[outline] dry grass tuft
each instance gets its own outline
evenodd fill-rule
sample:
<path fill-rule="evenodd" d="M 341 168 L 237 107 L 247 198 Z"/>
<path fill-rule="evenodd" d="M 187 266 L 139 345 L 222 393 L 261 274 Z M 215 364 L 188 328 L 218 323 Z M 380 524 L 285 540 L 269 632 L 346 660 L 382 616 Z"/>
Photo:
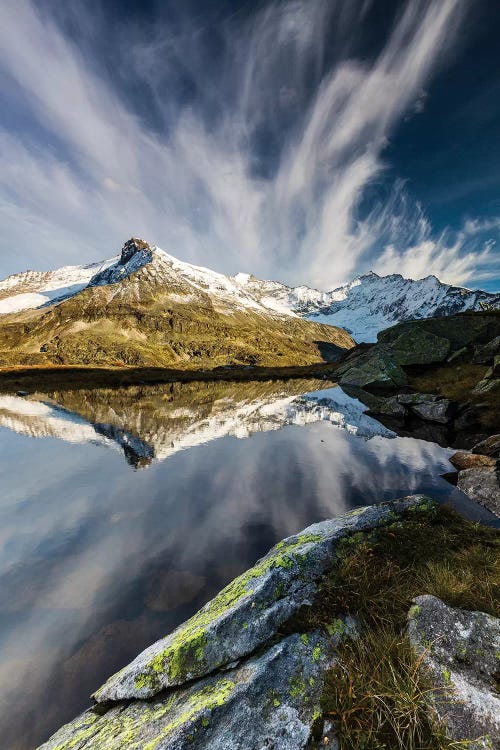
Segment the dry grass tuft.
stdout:
<path fill-rule="evenodd" d="M 408 513 L 403 520 L 369 534 L 352 536 L 341 545 L 337 564 L 325 581 L 313 607 L 301 614 L 300 627 L 305 628 L 327 628 L 340 615 L 350 613 L 360 621 L 360 638 L 344 642 L 340 648 L 337 663 L 328 676 L 323 697 L 323 713 L 335 724 L 341 750 L 445 750 L 466 747 L 463 743 L 452 743 L 429 717 L 428 699 L 431 688 L 424 671 L 412 651 L 406 635 L 407 614 L 414 597 L 423 594 L 436 595 L 452 606 L 481 610 L 500 617 L 500 531 L 464 520 L 450 509 L 439 507 Z"/>

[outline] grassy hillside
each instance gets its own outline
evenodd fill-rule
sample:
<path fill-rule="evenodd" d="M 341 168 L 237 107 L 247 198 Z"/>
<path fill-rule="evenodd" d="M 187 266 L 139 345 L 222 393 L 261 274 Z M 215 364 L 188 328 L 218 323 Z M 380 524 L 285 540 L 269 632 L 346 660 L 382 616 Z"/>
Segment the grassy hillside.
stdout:
<path fill-rule="evenodd" d="M 116 284 L 88 288 L 71 298 L 49 307 L 0 316 L 0 366 L 71 365 L 142 367 L 210 368 L 233 364 L 270 366 L 307 365 L 335 358 L 340 351 L 352 347 L 355 342 L 343 329 L 293 318 L 262 314 L 258 310 L 217 307 L 209 295 L 200 291 L 195 297 L 180 285 L 167 285 L 156 280 L 147 267 Z"/>

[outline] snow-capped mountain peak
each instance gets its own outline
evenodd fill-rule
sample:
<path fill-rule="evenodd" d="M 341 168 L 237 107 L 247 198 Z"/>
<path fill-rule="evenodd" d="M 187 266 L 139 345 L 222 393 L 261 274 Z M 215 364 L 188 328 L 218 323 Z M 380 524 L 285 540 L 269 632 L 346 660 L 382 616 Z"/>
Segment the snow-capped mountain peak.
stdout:
<path fill-rule="evenodd" d="M 187 304 L 196 299 L 209 299 L 216 309 L 227 314 L 243 309 L 251 310 L 269 315 L 299 317 L 344 328 L 358 341 L 375 341 L 378 332 L 402 320 L 446 315 L 489 307 L 500 308 L 500 295 L 443 284 L 433 274 L 418 280 L 406 279 L 398 273 L 382 277 L 371 271 L 333 290 L 326 292 L 304 286 L 290 287 L 276 281 L 260 280 L 246 271 L 230 276 L 182 261 L 158 247 L 137 238 L 131 238 L 123 247 L 121 254 L 99 263 L 82 266 L 71 266 L 48 272 L 29 271 L 11 276 L 0 283 L 0 315 L 57 303 L 90 287 L 115 285 L 127 279 L 138 282 L 134 293 L 139 295 L 147 283 L 163 286 L 167 301 L 169 296 L 177 302 Z"/>

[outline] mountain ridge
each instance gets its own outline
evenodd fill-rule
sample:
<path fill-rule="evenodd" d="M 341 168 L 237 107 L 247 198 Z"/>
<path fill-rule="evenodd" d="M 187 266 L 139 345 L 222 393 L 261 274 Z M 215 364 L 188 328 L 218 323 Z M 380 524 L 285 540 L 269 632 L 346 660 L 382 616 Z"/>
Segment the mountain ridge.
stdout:
<path fill-rule="evenodd" d="M 19 278 L 0 287 L 8 307 L 12 307 L 12 290 L 25 294 L 40 294 L 43 299 L 41 306 L 33 307 L 29 297 L 29 306 L 22 310 L 10 311 L 0 317 L 0 365 L 88 365 L 104 367 L 156 367 L 211 368 L 228 365 L 261 365 L 268 366 L 307 365 L 334 359 L 354 345 L 353 339 L 342 329 L 305 320 L 294 313 L 267 306 L 246 291 L 230 277 L 183 263 L 156 247 L 151 247 L 142 240 L 133 239 L 124 244 L 121 256 L 97 265 L 78 269 L 72 268 L 46 275 L 38 287 L 20 288 Z"/>
<path fill-rule="evenodd" d="M 295 317 L 344 328 L 358 341 L 374 342 L 379 331 L 401 321 L 430 317 L 439 317 L 469 310 L 479 310 L 486 306 L 500 308 L 500 293 L 496 294 L 445 284 L 434 275 L 415 280 L 407 279 L 398 273 L 382 276 L 373 271 L 361 275 L 347 283 L 330 291 L 322 291 L 303 285 L 292 287 L 273 280 L 260 280 L 251 274 L 242 272 L 229 276 L 179 260 L 156 246 L 150 246 L 143 240 L 133 238 L 125 244 L 121 254 L 100 262 L 83 266 L 69 266 L 49 272 L 28 271 L 10 276 L 0 282 L 0 315 L 56 304 L 81 292 L 88 287 L 105 286 L 120 282 L 149 264 L 158 265 L 166 283 L 178 285 L 186 303 L 191 301 L 189 296 L 204 292 L 212 296 L 215 304 L 230 305 L 240 309 L 258 310 L 276 317 Z"/>

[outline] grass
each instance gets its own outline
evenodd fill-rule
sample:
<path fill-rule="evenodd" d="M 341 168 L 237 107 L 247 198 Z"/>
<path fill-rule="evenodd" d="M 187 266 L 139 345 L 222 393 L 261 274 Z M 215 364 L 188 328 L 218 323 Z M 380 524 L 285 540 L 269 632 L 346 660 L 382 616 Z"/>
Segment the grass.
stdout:
<path fill-rule="evenodd" d="M 469 399 L 471 391 L 484 376 L 489 366 L 466 363 L 457 364 L 452 363 L 440 366 L 414 376 L 410 378 L 410 384 L 416 391 L 437 393 L 454 401 L 463 402 Z"/>
<path fill-rule="evenodd" d="M 477 394 L 472 393 L 473 388 L 481 381 L 489 368 L 485 365 L 478 365 L 470 363 L 449 363 L 409 376 L 409 385 L 417 391 L 427 393 L 436 393 L 464 405 L 468 402 L 478 408 L 476 412 L 478 424 L 485 433 L 489 434 L 498 432 L 499 426 L 498 414 L 500 413 L 500 388 L 496 387 L 488 391 Z"/>
<path fill-rule="evenodd" d="M 404 522 L 343 542 L 336 566 L 326 578 L 312 607 L 303 611 L 294 626 L 306 629 L 322 628 L 331 631 L 331 623 L 342 614 L 350 613 L 360 621 L 360 638 L 343 641 L 336 664 L 327 677 L 322 703 L 323 716 L 334 723 L 341 750 L 445 750 L 467 746 L 451 742 L 430 718 L 428 702 L 432 688 L 421 665 L 412 650 L 406 635 L 407 614 L 414 597 L 423 593 L 438 596 L 451 606 L 480 610 L 500 616 L 500 531 L 467 521 L 448 509 L 440 507 L 425 512 L 407 512 Z"/>

